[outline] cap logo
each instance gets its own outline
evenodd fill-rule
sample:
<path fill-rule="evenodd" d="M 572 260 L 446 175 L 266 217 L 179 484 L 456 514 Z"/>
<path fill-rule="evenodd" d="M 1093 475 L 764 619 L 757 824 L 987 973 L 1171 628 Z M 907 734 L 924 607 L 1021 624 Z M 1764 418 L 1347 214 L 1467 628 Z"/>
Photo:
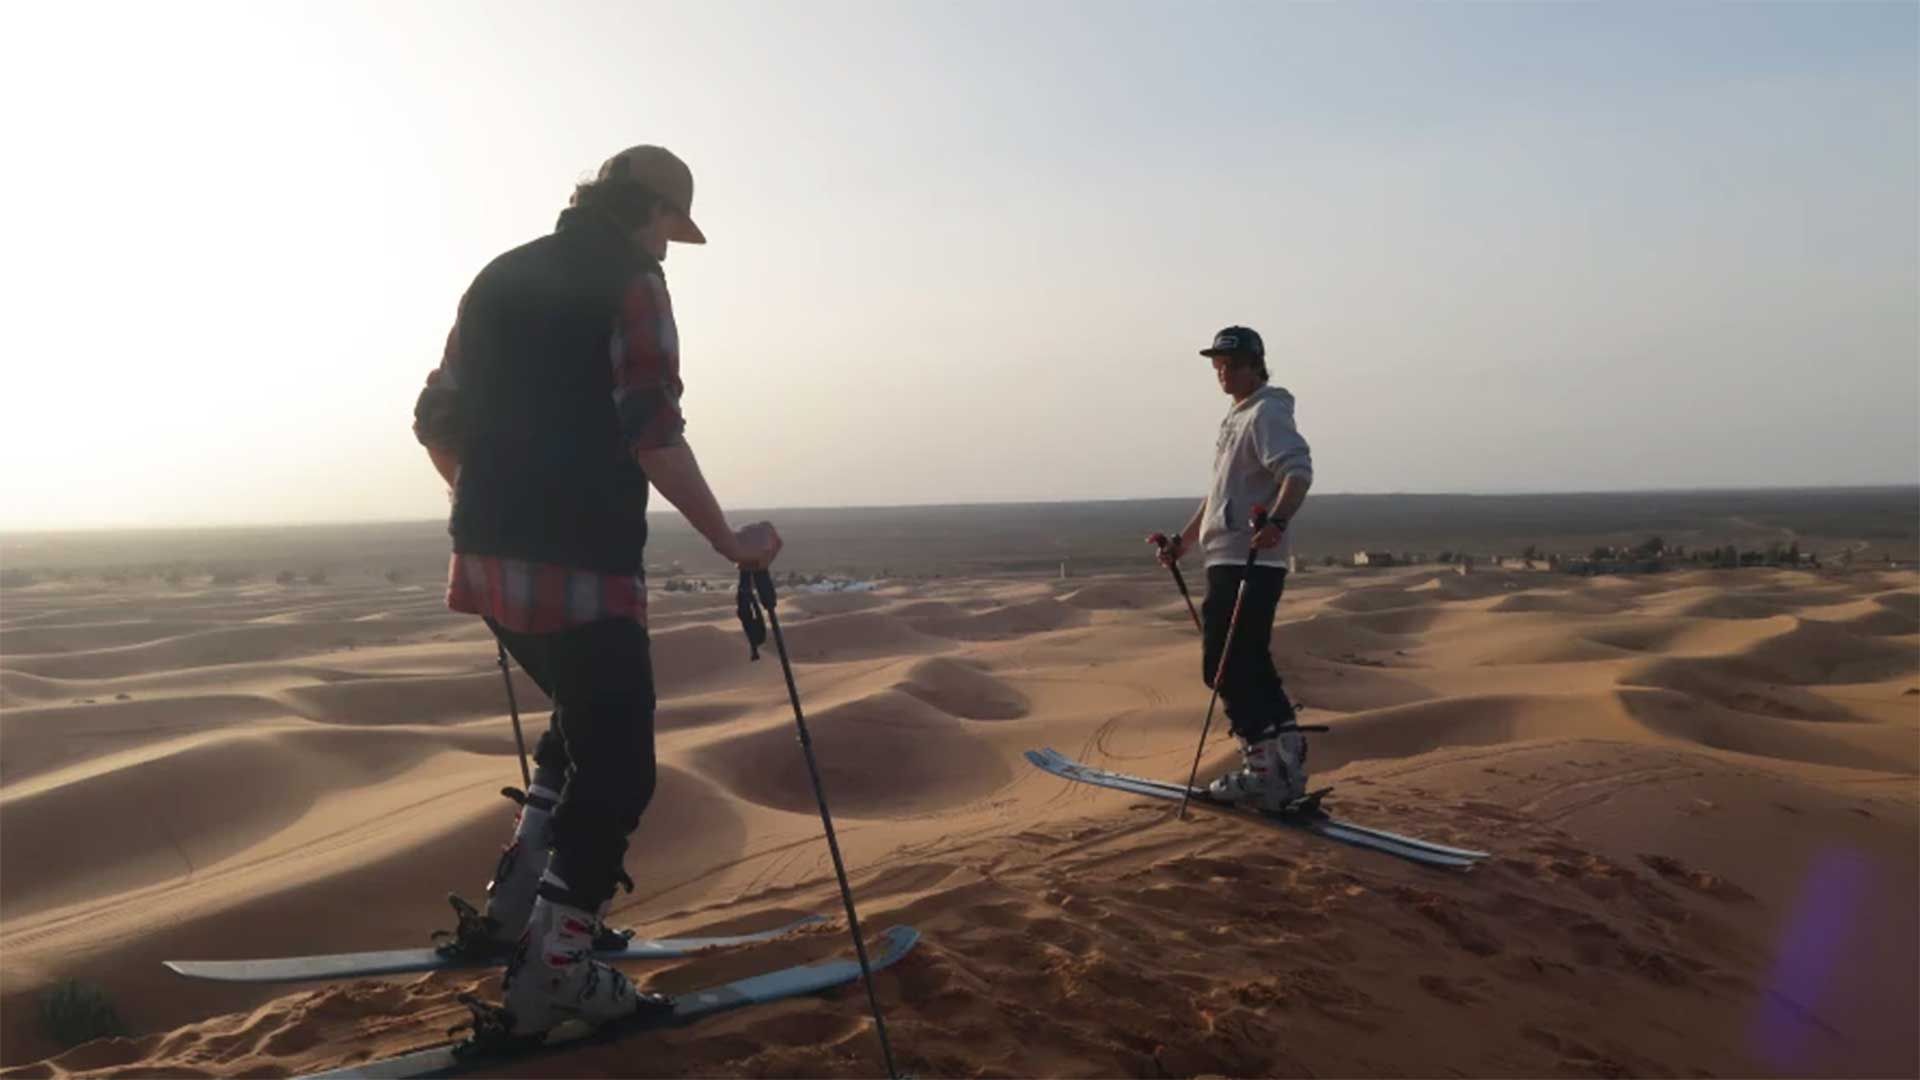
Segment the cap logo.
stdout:
<path fill-rule="evenodd" d="M 1237 335 L 1229 334 L 1221 334 L 1216 337 L 1213 348 L 1218 349 L 1236 349 L 1240 347 L 1240 340 Z"/>

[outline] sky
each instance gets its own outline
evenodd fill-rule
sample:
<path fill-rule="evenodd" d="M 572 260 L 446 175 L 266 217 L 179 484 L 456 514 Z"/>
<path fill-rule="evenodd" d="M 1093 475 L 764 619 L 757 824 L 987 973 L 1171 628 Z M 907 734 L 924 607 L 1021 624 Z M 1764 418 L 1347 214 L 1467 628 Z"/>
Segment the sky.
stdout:
<path fill-rule="evenodd" d="M 1920 482 L 1920 4 L 1692 4 L 870 3 L 328 3 L 10 4 L 0 63 L 11 162 L 0 181 L 0 529 L 417 519 L 444 515 L 445 491 L 410 434 L 411 406 L 471 278 L 490 257 L 548 231 L 574 185 L 623 146 L 658 142 L 690 163 L 707 247 L 675 247 L 666 264 L 682 342 L 688 437 L 725 507 L 832 506 L 1202 495 L 1224 399 L 1198 349 L 1232 322 L 1263 332 L 1275 383 L 1293 392 L 1321 492 L 1496 492 Z"/>

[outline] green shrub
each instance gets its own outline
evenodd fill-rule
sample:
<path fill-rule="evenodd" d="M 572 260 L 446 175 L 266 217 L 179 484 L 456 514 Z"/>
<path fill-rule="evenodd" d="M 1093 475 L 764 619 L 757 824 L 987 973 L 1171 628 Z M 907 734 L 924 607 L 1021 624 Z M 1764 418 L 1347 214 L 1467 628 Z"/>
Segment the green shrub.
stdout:
<path fill-rule="evenodd" d="M 68 1048 L 99 1038 L 122 1036 L 129 1034 L 106 992 L 96 985 L 69 978 L 43 990 L 39 999 L 39 1012 L 43 1032 L 61 1047 Z"/>

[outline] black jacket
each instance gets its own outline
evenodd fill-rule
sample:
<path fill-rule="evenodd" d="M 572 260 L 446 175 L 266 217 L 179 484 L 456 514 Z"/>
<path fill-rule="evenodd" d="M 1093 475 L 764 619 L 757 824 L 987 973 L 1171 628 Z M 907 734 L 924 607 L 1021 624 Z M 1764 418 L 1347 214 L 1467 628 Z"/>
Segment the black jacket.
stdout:
<path fill-rule="evenodd" d="M 649 486 L 645 474 L 627 451 L 613 395 L 611 347 L 622 299 L 637 274 L 659 271 L 656 262 L 634 249 L 624 231 L 608 219 L 578 210 L 567 210 L 554 233 L 504 253 L 479 273 L 462 301 L 455 332 L 456 378 L 429 385 L 416 406 L 416 431 L 423 442 L 454 448 L 461 463 L 449 528 L 456 553 L 503 556 L 607 573 L 641 573 Z"/>

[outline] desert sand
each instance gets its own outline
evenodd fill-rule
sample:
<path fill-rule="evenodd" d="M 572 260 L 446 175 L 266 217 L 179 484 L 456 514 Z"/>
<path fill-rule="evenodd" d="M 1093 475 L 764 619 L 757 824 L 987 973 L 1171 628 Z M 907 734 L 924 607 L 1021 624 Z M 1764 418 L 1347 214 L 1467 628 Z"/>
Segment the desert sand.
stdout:
<path fill-rule="evenodd" d="M 1920 989 L 1920 577 L 1910 571 L 1699 571 L 1586 580 L 1542 573 L 1318 570 L 1291 582 L 1274 636 L 1277 661 L 1319 735 L 1310 762 L 1345 818 L 1494 852 L 1477 870 L 1451 873 L 1203 812 L 1175 821 L 1162 803 L 1064 782 L 1026 766 L 1021 751 L 1045 746 L 1145 775 L 1183 780 L 1206 702 L 1194 629 L 1168 579 L 1149 566 L 1125 576 L 884 582 L 873 593 L 786 594 L 780 606 L 856 892 L 869 931 L 910 921 L 926 939 L 878 984 L 902 1066 L 917 1075 L 1916 1075 Z M 265 988 L 191 982 L 160 961 L 409 947 L 450 922 L 444 892 L 479 896 L 514 810 L 496 791 L 519 780 L 504 696 L 484 627 L 444 610 L 438 587 L 377 582 L 293 587 L 40 584 L 8 591 L 0 618 L 0 1075 L 284 1075 L 434 1043 L 462 1013 L 455 995 L 498 980 L 471 972 Z M 838 917 L 837 893 L 775 660 L 749 663 L 728 594 L 655 594 L 651 618 L 660 691 L 661 786 L 627 859 L 637 890 L 616 900 L 612 920 L 652 936 L 755 930 L 810 911 Z M 542 1061 L 545 1075 L 875 1075 L 881 1069 L 863 995 L 852 988 Z M 782 963 L 848 952 L 838 921 L 766 946 L 630 967 L 641 983 L 671 993 Z M 57 1052 L 36 1029 L 35 993 L 68 976 L 103 986 L 135 1035 Z M 1233 748 L 1217 722 L 1205 768 L 1225 767 Z M 538 690 L 519 680 L 530 727 L 545 723 Z"/>

